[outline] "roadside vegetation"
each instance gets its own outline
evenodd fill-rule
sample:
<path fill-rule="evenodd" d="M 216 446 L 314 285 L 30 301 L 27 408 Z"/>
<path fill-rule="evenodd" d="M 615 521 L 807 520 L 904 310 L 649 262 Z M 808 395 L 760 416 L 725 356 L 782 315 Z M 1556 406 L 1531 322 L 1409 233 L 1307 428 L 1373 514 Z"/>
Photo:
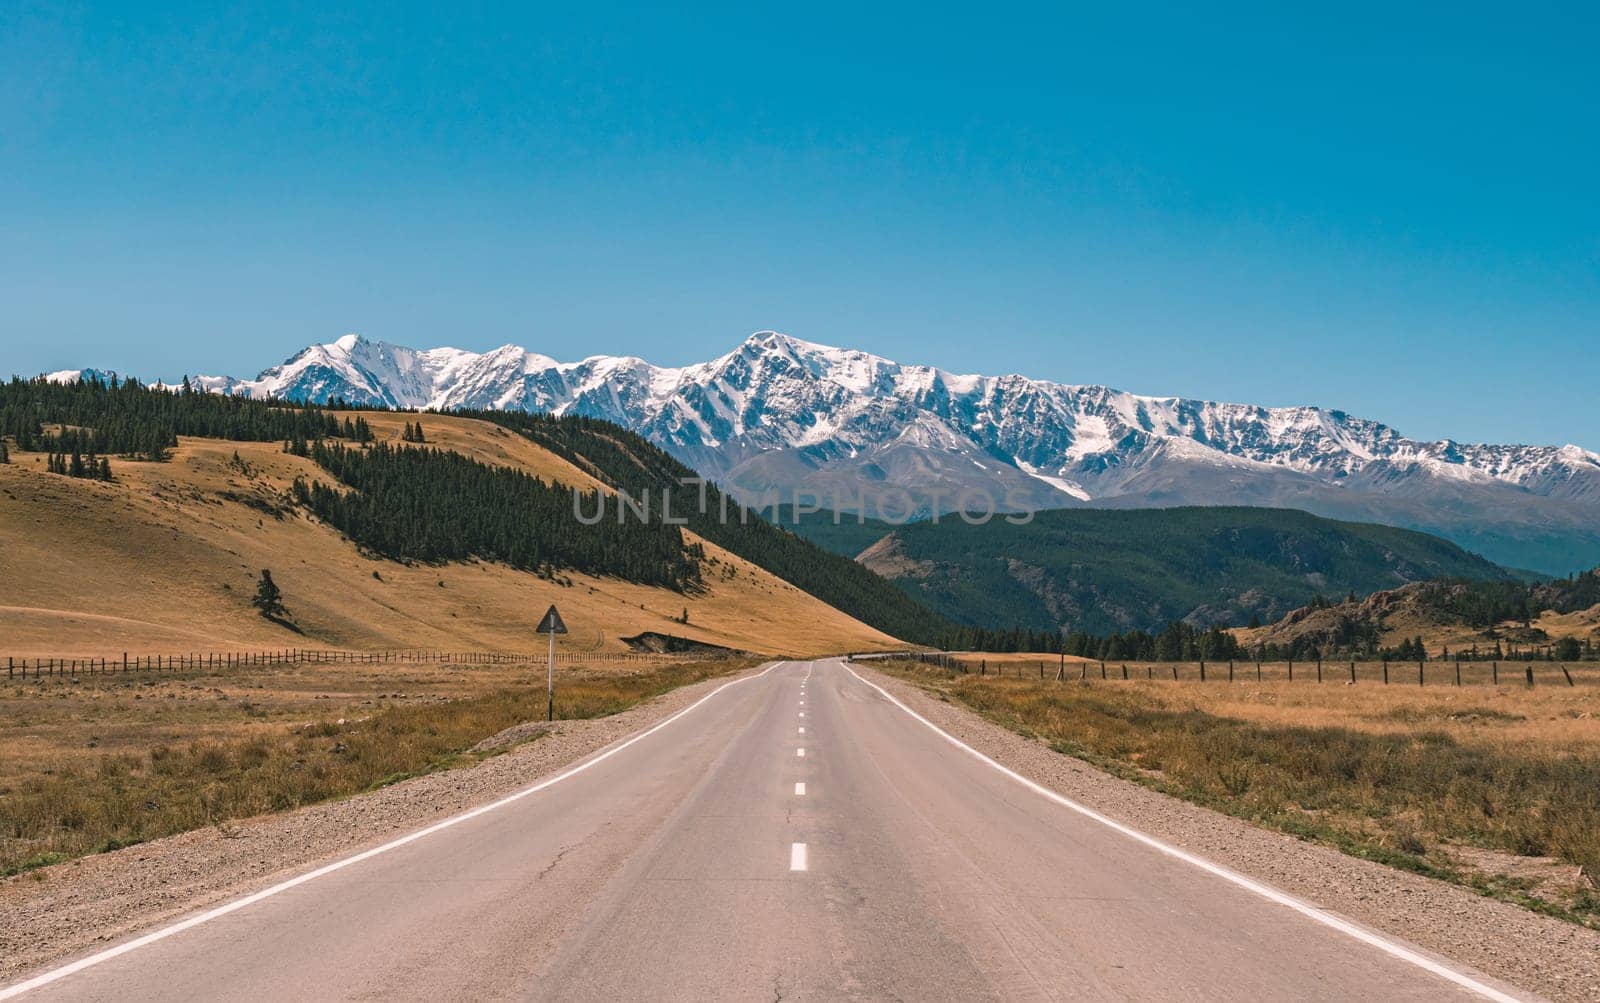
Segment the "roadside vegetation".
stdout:
<path fill-rule="evenodd" d="M 1600 688 L 1419 688 L 1267 683 L 1041 681 L 1025 673 L 1009 676 L 964 674 L 936 666 L 893 662 L 890 670 L 949 700 L 956 700 L 1010 729 L 1145 786 L 1364 858 L 1473 887 L 1482 892 L 1600 930 Z"/>
<path fill-rule="evenodd" d="M 347 796 L 429 772 L 470 764 L 511 747 L 472 751 L 480 742 L 512 726 L 545 719 L 547 697 L 541 679 L 521 682 L 504 668 L 441 666 L 330 669 L 325 666 L 293 666 L 139 679 L 116 676 L 9 686 L 0 697 L 0 714 L 9 723 L 0 754 L 0 876 L 207 826 L 229 831 L 229 821 Z M 563 667 L 555 696 L 558 721 L 612 715 L 675 688 L 739 670 L 754 663 L 743 658 L 699 661 L 668 661 L 631 671 Z"/>

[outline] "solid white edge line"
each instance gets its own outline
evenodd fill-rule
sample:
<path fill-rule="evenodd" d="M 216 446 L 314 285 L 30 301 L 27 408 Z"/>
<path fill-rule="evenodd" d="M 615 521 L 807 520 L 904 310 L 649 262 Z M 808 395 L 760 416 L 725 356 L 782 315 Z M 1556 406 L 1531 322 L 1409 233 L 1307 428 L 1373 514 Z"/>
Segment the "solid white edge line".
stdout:
<path fill-rule="evenodd" d="M 805 749 L 802 747 L 797 749 L 797 757 L 805 757 Z"/>
<path fill-rule="evenodd" d="M 844 668 L 861 683 L 875 690 L 890 702 L 954 746 L 1027 788 L 1042 796 L 1162 853 L 1189 864 L 1264 898 L 1291 909 L 1321 924 L 1498 1003 L 1524 1003 L 1521 998 L 1509 995 L 1393 941 L 1320 909 L 1312 903 L 1164 842 L 1048 788 L 1012 770 L 962 742 L 903 703 L 882 687 L 861 677 L 853 668 L 841 662 Z"/>
<path fill-rule="evenodd" d="M 807 844 L 799 842 L 794 842 L 791 847 L 790 871 L 808 871 L 808 857 Z"/>
<path fill-rule="evenodd" d="M 344 868 L 401 847 L 463 822 L 497 810 L 579 774 L 619 753 L 683 717 L 728 688 L 761 677 L 788 663 L 776 662 L 760 672 L 724 683 L 692 704 L 645 730 L 556 775 L 492 802 L 448 818 L 374 848 L 343 858 L 270 887 L 234 900 L 195 916 L 0 990 L 0 1000 L 8 1000 L 161 940 L 229 914 Z"/>

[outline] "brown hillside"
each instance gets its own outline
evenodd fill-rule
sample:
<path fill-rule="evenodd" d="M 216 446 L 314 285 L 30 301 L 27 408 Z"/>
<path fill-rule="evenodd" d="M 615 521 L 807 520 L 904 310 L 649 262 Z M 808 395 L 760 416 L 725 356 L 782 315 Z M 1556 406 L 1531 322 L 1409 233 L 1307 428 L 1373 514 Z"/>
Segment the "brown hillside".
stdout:
<path fill-rule="evenodd" d="M 1492 634 L 1464 623 L 1442 620 L 1437 612 L 1416 600 L 1426 583 L 1414 583 L 1400 588 L 1374 593 L 1359 601 L 1342 603 L 1318 609 L 1307 607 L 1293 611 L 1276 623 L 1257 628 L 1239 628 L 1232 631 L 1244 647 L 1273 644 L 1285 647 L 1304 637 L 1318 644 L 1335 635 L 1341 620 L 1377 624 L 1383 646 L 1395 646 L 1405 640 L 1421 636 L 1429 652 L 1493 647 L 1497 636 L 1502 642 L 1527 645 L 1544 644 L 1567 636 L 1600 641 L 1600 606 L 1564 615 L 1546 609 L 1529 627 L 1511 620 L 1498 625 Z"/>
<path fill-rule="evenodd" d="M 151 653 L 302 646 L 362 649 L 411 647 L 511 651 L 543 646 L 530 627 L 549 604 L 558 603 L 572 633 L 560 642 L 566 650 L 624 650 L 620 638 L 652 630 L 752 652 L 797 653 L 896 646 L 897 642 L 709 543 L 705 593 L 696 596 L 570 573 L 571 587 L 497 565 L 477 563 L 409 567 L 363 556 L 337 532 L 285 504 L 286 490 L 295 476 L 328 478 L 309 461 L 284 454 L 280 445 L 184 438 L 168 464 L 112 460 L 116 481 L 106 484 L 46 474 L 41 454 L 13 453 L 14 463 L 0 466 L 0 656 L 115 656 L 126 650 Z M 597 484 L 566 461 L 497 426 L 467 419 L 427 415 L 422 418 L 430 443 L 566 483 Z M 261 568 L 271 569 L 302 635 L 263 619 L 248 604 Z M 397 438 L 408 415 L 364 414 L 379 436 Z M 687 608 L 689 624 L 674 622 Z"/>

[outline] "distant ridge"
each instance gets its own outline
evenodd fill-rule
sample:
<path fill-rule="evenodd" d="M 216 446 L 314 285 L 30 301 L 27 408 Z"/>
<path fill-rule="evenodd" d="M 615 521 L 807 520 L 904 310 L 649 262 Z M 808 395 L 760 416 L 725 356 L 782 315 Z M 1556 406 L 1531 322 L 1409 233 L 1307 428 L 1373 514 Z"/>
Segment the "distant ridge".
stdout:
<path fill-rule="evenodd" d="M 1152 631 L 1178 619 L 1200 628 L 1270 623 L 1319 597 L 1334 601 L 1441 577 L 1512 583 L 1511 573 L 1440 538 L 1390 527 L 1327 520 L 1298 511 L 1242 508 L 1178 508 L 1140 511 L 1058 510 L 1037 513 L 1025 526 L 998 520 L 980 526 L 949 518 L 895 528 L 860 556 L 859 561 L 893 581 L 927 607 L 971 626 L 1104 634 L 1134 629 Z"/>
<path fill-rule="evenodd" d="M 195 382 L 211 391 L 322 402 L 332 399 L 397 408 L 494 409 L 601 417 L 637 432 L 749 500 L 809 491 L 834 508 L 856 509 L 875 492 L 892 487 L 919 513 L 964 507 L 963 496 L 986 495 L 998 509 L 1239 504 L 1299 508 L 1325 515 L 1432 531 L 1504 563 L 1557 574 L 1600 563 L 1600 455 L 1577 447 L 1418 442 L 1377 421 L 1318 407 L 1279 408 L 1137 395 L 1111 389 L 1008 376 L 959 375 L 768 332 L 758 332 L 718 359 L 683 367 L 658 367 L 634 357 L 596 356 L 568 363 L 511 344 L 482 354 L 449 348 L 418 350 L 352 335 L 308 348 L 250 380 L 200 376 Z"/>

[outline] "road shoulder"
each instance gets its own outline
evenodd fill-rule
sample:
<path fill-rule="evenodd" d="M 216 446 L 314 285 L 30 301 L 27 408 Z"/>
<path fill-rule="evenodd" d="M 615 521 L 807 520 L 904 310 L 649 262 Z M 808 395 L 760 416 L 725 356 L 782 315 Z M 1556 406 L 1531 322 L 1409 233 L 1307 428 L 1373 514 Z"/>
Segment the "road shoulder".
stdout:
<path fill-rule="evenodd" d="M 1333 849 L 1272 832 L 1117 778 L 986 720 L 973 710 L 938 699 L 916 685 L 856 663 L 853 668 L 946 732 L 999 763 L 1048 788 L 1166 842 L 1263 881 L 1355 921 L 1554 1000 L 1600 1001 L 1600 933 L 1480 896 L 1464 888 L 1346 856 Z"/>
<path fill-rule="evenodd" d="M 190 832 L 25 873 L 0 881 L 0 987 L 19 977 L 146 929 L 272 885 L 318 865 L 365 849 L 521 789 L 671 716 L 722 685 L 761 672 L 761 668 L 687 685 L 610 717 L 556 722 L 548 732 L 474 766 L 429 774 L 358 796 Z"/>

